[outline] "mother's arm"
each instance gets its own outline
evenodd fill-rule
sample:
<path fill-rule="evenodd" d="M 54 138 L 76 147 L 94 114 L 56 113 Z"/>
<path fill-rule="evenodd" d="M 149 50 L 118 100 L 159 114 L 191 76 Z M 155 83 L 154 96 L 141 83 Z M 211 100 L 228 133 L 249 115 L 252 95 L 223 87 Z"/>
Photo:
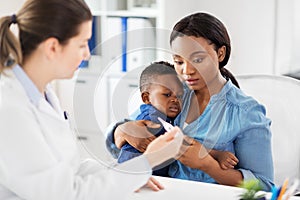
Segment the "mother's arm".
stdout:
<path fill-rule="evenodd" d="M 274 176 L 273 162 L 271 146 L 271 133 L 269 127 L 261 128 L 255 128 L 245 131 L 236 139 L 235 146 L 236 155 L 239 159 L 238 168 L 243 174 L 245 180 L 256 178 L 260 180 L 264 190 L 270 190 L 274 184 L 273 182 Z"/>
<path fill-rule="evenodd" d="M 145 152 L 148 146 L 156 137 L 149 132 L 149 130 L 159 128 L 160 126 L 159 124 L 155 124 L 150 121 L 144 120 L 133 121 L 127 120 L 119 122 L 113 126 L 108 128 L 107 134 L 106 143 L 107 148 L 114 157 L 114 158 L 118 158 L 120 152 L 120 148 L 127 142 L 137 149 L 141 152 Z M 147 181 L 146 187 L 148 187 L 155 191 L 161 190 L 165 188 L 157 181 L 152 177 Z M 157 160 L 154 156 L 152 159 Z M 148 156 L 148 160 L 149 158 L 152 156 Z"/>
<path fill-rule="evenodd" d="M 106 131 L 106 136 L 107 134 L 106 141 L 106 146 L 107 150 L 111 153 L 114 158 L 118 158 L 120 151 L 120 147 L 117 146 L 115 142 L 115 131 L 119 125 L 120 125 L 126 122 L 124 120 L 108 127 Z M 124 139 L 123 145 L 126 141 Z"/>
<path fill-rule="evenodd" d="M 132 146 L 141 152 L 145 151 L 149 143 L 155 139 L 156 137 L 149 132 L 149 129 L 154 128 L 154 129 L 160 127 L 160 125 L 158 124 L 154 124 L 153 122 L 145 120 L 141 120 L 135 121 L 124 120 L 116 124 L 112 127 L 108 129 L 107 137 L 106 140 L 106 144 L 107 148 L 116 159 L 118 156 L 120 151 L 119 149 L 127 142 Z"/>
<path fill-rule="evenodd" d="M 179 161 L 183 163 L 183 164 L 192 168 L 201 170 L 209 175 L 219 183 L 221 184 L 235 186 L 239 185 L 243 179 L 243 175 L 242 174 L 239 170 L 233 169 L 229 169 L 225 170 L 221 168 L 219 164 L 207 151 L 203 146 L 203 145 L 194 139 L 190 138 L 186 139 L 189 140 L 189 145 L 183 145 L 182 150 L 182 154 L 180 158 L 179 157 Z"/>
<path fill-rule="evenodd" d="M 271 134 L 268 127 L 263 128 L 261 127 L 247 130 L 238 136 L 234 142 L 236 155 L 239 160 L 239 162 L 235 169 L 229 169 L 225 170 L 221 168 L 219 164 L 212 156 L 208 154 L 199 142 L 193 139 L 182 155 L 179 160 L 184 164 L 192 168 L 200 169 L 209 175 L 220 184 L 236 186 L 241 183 L 242 180 L 257 179 L 261 182 L 263 189 L 269 191 L 273 185 L 273 163 L 271 149 Z"/>

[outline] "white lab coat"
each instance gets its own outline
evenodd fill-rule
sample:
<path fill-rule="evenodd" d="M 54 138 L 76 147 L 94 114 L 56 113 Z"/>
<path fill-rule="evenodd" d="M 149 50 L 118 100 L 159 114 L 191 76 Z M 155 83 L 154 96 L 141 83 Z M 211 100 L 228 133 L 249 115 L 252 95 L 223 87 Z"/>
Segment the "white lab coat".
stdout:
<path fill-rule="evenodd" d="M 50 90 L 48 96 L 53 107 L 44 99 L 41 99 L 37 106 L 30 101 L 23 87 L 13 74 L 12 70 L 8 69 L 5 73 L 0 75 L 0 200 L 22 199 L 31 200 L 74 200 L 80 199 L 93 200 L 122 199 L 127 195 L 145 183 L 151 175 L 151 169 L 145 157 L 141 156 L 137 158 L 116 167 L 121 170 L 109 169 L 92 160 L 88 160 L 81 162 L 78 154 L 75 138 L 69 127 L 68 121 L 64 119 L 63 114 L 58 103 L 56 96 Z M 133 173 L 127 172 L 131 169 L 140 173 Z"/>

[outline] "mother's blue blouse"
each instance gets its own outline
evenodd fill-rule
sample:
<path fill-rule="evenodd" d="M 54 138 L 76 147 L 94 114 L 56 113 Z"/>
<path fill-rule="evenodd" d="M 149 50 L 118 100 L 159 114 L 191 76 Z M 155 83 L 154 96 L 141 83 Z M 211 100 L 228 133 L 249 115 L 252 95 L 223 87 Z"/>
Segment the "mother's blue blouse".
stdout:
<path fill-rule="evenodd" d="M 270 190 L 273 185 L 273 165 L 271 147 L 271 136 L 270 127 L 271 121 L 265 115 L 266 112 L 264 107 L 251 97 L 245 95 L 241 90 L 234 86 L 230 80 L 229 80 L 218 94 L 212 96 L 209 103 L 203 113 L 194 121 L 186 126 L 183 126 L 187 116 L 193 91 L 187 89 L 185 93 L 182 112 L 175 122 L 179 127 L 184 127 L 183 132 L 187 135 L 194 138 L 202 143 L 206 148 L 233 152 L 239 160 L 238 164 L 235 168 L 241 171 L 245 180 L 256 178 L 260 180 L 265 190 Z M 204 182 L 215 183 L 215 180 L 202 171 L 188 167 L 177 161 L 170 165 L 169 174 L 171 177 Z"/>

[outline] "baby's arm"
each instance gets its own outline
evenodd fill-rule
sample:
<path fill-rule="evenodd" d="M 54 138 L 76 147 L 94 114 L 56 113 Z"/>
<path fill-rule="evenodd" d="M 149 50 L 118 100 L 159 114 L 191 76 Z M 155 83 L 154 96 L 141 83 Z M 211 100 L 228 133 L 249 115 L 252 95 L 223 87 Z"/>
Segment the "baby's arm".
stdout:
<path fill-rule="evenodd" d="M 227 169 L 234 168 L 234 167 L 239 161 L 236 156 L 232 153 L 228 151 L 220 151 L 212 149 L 209 153 L 212 157 L 218 161 L 222 169 Z"/>

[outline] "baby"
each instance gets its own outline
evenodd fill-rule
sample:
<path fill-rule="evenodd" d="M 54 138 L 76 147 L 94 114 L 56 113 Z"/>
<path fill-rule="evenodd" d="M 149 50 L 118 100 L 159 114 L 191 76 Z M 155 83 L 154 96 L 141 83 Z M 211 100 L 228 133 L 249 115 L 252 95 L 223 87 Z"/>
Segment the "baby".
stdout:
<path fill-rule="evenodd" d="M 159 117 L 173 125 L 175 119 L 181 110 L 182 104 L 182 97 L 184 93 L 183 85 L 173 67 L 174 66 L 167 62 L 162 61 L 158 62 L 155 62 L 151 64 L 142 71 L 140 78 L 140 88 L 142 101 L 145 103 L 140 106 L 140 114 L 136 118 L 136 120 L 149 120 L 155 123 L 161 124 L 158 119 Z M 211 150 L 210 153 L 220 164 L 223 169 L 232 168 L 238 161 L 236 157 L 232 153 L 219 151 L 215 150 Z M 126 142 L 122 147 L 118 159 L 119 163 L 126 161 L 141 154 L 142 153 Z M 169 177 L 168 173 L 170 160 L 159 166 L 153 171 L 153 175 Z M 166 132 L 162 125 L 157 129 L 147 129 L 157 137 Z"/>

